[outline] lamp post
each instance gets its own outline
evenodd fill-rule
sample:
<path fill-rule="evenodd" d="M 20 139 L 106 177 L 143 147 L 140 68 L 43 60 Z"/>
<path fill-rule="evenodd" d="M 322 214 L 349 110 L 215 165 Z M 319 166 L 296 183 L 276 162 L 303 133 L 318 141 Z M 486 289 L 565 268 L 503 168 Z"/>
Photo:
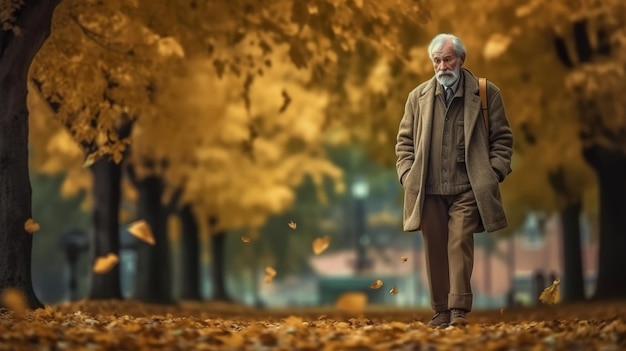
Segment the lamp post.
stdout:
<path fill-rule="evenodd" d="M 361 274 L 369 265 L 367 258 L 367 247 L 369 244 L 369 237 L 365 234 L 366 226 L 365 202 L 369 194 L 369 185 L 364 179 L 359 179 L 352 184 L 351 192 L 355 202 L 355 236 L 356 255 L 355 270 L 357 274 Z"/>

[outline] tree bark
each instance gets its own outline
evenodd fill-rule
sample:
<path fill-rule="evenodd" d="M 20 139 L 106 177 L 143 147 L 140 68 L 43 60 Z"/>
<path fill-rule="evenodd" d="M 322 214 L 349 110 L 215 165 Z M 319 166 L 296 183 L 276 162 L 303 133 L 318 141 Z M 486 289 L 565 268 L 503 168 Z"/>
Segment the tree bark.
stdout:
<path fill-rule="evenodd" d="M 583 275 L 581 241 L 580 222 L 581 203 L 574 203 L 565 206 L 560 212 L 560 219 L 562 224 L 563 240 L 563 251 L 564 273 L 562 281 L 562 297 L 564 302 L 573 302 L 585 300 L 584 281 Z"/>
<path fill-rule="evenodd" d="M 101 158 L 90 167 L 93 175 L 93 195 L 94 199 L 93 218 L 93 231 L 91 240 L 93 253 L 95 257 L 105 256 L 110 253 L 118 255 L 120 246 L 119 235 L 119 211 L 121 196 L 121 165 L 115 163 L 107 158 Z M 90 299 L 122 299 L 119 265 L 115 265 L 113 269 L 104 274 L 92 274 L 91 284 L 89 296 Z"/>
<path fill-rule="evenodd" d="M 187 205 L 180 210 L 179 215 L 182 227 L 181 240 L 181 276 L 182 278 L 180 296 L 182 300 L 202 300 L 200 280 L 200 244 L 198 226 L 193 212 L 191 206 Z"/>
<path fill-rule="evenodd" d="M 600 213 L 599 224 L 599 238 L 598 271 L 594 299 L 603 299 L 622 298 L 626 297 L 626 252 L 626 214 L 623 203 L 626 198 L 626 155 L 618 151 L 612 150 L 596 145 L 592 145 L 583 150 L 584 157 L 595 171 L 598 176 Z"/>
<path fill-rule="evenodd" d="M 174 302 L 173 295 L 171 271 L 171 256 L 167 234 L 167 213 L 162 203 L 163 185 L 161 177 L 151 176 L 138 181 L 139 197 L 139 217 L 148 223 L 152 231 L 155 242 L 154 246 L 144 243 L 140 243 L 138 250 L 136 280 L 136 290 L 135 297 L 139 300 L 152 303 L 169 304 Z"/>
<path fill-rule="evenodd" d="M 211 230 L 211 242 L 212 264 L 212 286 L 213 290 L 212 299 L 214 301 L 224 301 L 229 302 L 233 301 L 227 291 L 226 286 L 225 252 L 226 248 L 226 232 L 221 230 L 217 231 Z M 210 229 L 214 228 L 217 222 L 213 217 L 209 221 Z"/>
<path fill-rule="evenodd" d="M 32 60 L 50 34 L 52 16 L 59 0 L 38 1 L 26 0 L 15 13 L 15 26 L 21 29 L 21 35 L 16 35 L 13 31 L 0 29 L 0 292 L 8 288 L 18 289 L 23 293 L 30 308 L 43 307 L 32 287 L 31 266 L 32 236 L 25 231 L 24 224 L 32 215 L 31 199 L 32 193 L 29 175 L 28 156 L 29 127 L 27 103 L 27 76 Z"/>
<path fill-rule="evenodd" d="M 556 196 L 559 203 L 560 210 L 559 210 L 562 233 L 563 265 L 564 269 L 562 283 L 562 293 L 563 301 L 570 302 L 581 301 L 585 299 L 582 259 L 580 223 L 580 215 L 582 207 L 582 194 L 580 189 L 573 189 L 567 186 L 566 178 L 567 174 L 563 166 L 559 166 L 548 174 L 549 183 Z"/>

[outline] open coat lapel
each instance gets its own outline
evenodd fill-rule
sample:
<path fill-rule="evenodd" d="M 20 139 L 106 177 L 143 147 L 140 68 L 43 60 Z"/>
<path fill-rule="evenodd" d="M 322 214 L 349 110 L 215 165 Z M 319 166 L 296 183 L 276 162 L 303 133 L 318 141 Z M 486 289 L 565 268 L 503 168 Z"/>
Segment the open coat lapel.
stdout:
<path fill-rule="evenodd" d="M 464 135 L 466 154 L 468 151 L 474 129 L 481 111 L 481 102 L 478 90 L 478 83 L 476 79 L 472 74 L 468 73 L 464 69 L 461 71 L 464 75 L 464 120 L 465 122 Z"/>

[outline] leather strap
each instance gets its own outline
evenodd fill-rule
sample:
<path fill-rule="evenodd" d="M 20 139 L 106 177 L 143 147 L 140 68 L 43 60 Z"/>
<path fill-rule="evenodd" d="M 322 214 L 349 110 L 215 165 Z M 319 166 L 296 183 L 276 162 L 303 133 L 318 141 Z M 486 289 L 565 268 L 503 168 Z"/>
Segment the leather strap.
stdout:
<path fill-rule="evenodd" d="M 487 86 L 487 82 L 486 78 L 479 78 L 479 93 L 481 100 L 481 106 L 484 122 L 485 127 L 486 129 L 488 139 L 489 137 L 489 120 L 488 107 Z"/>

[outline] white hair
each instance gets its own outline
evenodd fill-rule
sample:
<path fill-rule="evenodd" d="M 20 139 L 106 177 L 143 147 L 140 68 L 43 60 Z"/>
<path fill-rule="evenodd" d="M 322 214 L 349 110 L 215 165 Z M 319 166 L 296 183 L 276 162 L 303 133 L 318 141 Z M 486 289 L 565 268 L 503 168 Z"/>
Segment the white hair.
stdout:
<path fill-rule="evenodd" d="M 428 54 L 432 59 L 432 52 L 447 42 L 452 41 L 454 48 L 454 50 L 458 57 L 462 57 L 466 55 L 466 50 L 464 45 L 460 39 L 456 35 L 446 33 L 442 33 L 435 36 L 431 41 L 428 47 Z"/>

